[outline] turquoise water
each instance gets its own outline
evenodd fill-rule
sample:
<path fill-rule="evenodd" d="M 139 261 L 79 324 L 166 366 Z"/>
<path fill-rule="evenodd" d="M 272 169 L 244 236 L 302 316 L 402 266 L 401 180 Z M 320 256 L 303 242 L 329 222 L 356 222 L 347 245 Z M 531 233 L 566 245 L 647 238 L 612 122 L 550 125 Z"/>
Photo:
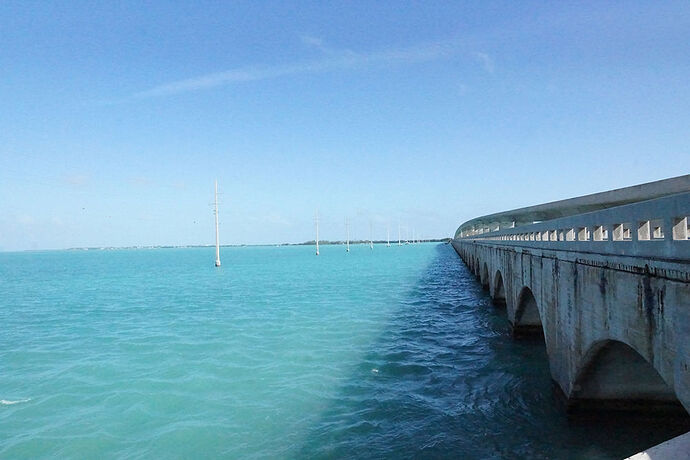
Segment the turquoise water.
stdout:
<path fill-rule="evenodd" d="M 213 248 L 134 250 L 53 251 L 0 254 L 0 458 L 343 458 L 516 458 L 620 458 L 671 436 L 668 431 L 647 423 L 569 423 L 551 385 L 543 343 L 513 341 L 503 312 L 495 308 L 449 245 L 425 244 L 404 247 L 354 246 L 348 255 L 341 246 L 322 246 L 320 258 L 313 255 L 313 247 L 263 247 L 223 248 L 221 269 L 213 268 Z"/>

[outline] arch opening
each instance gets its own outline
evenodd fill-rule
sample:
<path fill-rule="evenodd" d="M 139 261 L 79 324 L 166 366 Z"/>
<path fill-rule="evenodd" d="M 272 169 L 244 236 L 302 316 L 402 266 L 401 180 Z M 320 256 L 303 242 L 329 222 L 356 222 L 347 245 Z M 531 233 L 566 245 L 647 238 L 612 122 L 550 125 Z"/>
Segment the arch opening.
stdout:
<path fill-rule="evenodd" d="M 503 282 L 503 278 L 500 270 L 497 270 L 494 277 L 494 281 L 493 286 L 494 286 L 494 290 L 492 298 L 493 302 L 496 306 L 505 307 L 506 303 L 505 287 Z"/>
<path fill-rule="evenodd" d="M 482 266 L 480 277 L 480 282 L 482 286 L 485 290 L 488 290 L 490 286 L 489 285 L 489 275 L 487 263 L 485 261 Z"/>
<path fill-rule="evenodd" d="M 524 286 L 518 298 L 518 304 L 515 315 L 515 321 L 513 324 L 513 337 L 539 337 L 543 339 L 543 327 L 536 300 L 530 288 Z"/>
<path fill-rule="evenodd" d="M 674 392 L 650 363 L 633 348 L 622 342 L 614 340 L 606 340 L 593 345 L 583 361 L 584 363 L 573 386 L 567 405 L 569 415 L 577 415 L 594 412 L 614 412 L 630 414 L 677 416 L 690 422 L 690 416 L 678 400 Z"/>

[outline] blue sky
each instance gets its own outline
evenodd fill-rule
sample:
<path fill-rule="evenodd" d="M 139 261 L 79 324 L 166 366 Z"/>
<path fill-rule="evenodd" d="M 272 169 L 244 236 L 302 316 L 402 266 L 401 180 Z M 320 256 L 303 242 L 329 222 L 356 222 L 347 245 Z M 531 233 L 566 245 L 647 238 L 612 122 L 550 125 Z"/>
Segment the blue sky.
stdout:
<path fill-rule="evenodd" d="M 368 237 L 370 220 L 377 238 L 385 238 L 387 224 L 397 235 L 397 222 L 423 236 L 449 237 L 462 221 L 485 214 L 689 173 L 690 155 L 690 8 L 687 2 L 192 2 L 4 2 L 0 4 L 0 250 L 166 244 L 209 244 L 213 242 L 212 190 L 215 177 L 221 186 L 221 238 L 224 243 L 298 242 L 313 238 L 313 214 L 317 207 L 322 215 L 321 237 L 343 239 L 345 216 L 351 218 L 354 237 Z"/>

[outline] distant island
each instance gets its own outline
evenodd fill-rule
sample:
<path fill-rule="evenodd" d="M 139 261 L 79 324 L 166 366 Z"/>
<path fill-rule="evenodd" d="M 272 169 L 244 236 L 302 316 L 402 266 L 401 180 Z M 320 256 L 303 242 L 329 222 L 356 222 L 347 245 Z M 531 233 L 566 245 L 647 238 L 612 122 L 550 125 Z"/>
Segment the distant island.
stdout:
<path fill-rule="evenodd" d="M 343 245 L 347 243 L 342 240 L 331 241 L 329 240 L 319 240 L 319 245 Z M 432 242 L 449 243 L 451 240 L 451 238 L 438 238 L 434 239 L 429 239 L 419 240 L 416 242 Z M 288 246 L 315 245 L 315 240 L 305 241 L 307 242 L 297 243 L 284 243 L 278 245 L 284 246 Z M 351 240 L 350 243 L 351 245 L 362 244 L 369 244 L 371 240 Z M 373 240 L 373 244 L 385 244 L 388 242 L 385 240 Z M 390 242 L 391 246 L 399 244 L 396 241 L 391 240 Z M 403 244 L 407 244 L 409 241 L 402 241 Z"/>
<path fill-rule="evenodd" d="M 73 247 L 64 250 L 112 250 L 135 249 L 162 249 L 185 248 L 199 248 L 214 247 L 214 244 L 207 244 L 203 245 L 151 245 L 131 246 L 115 247 L 111 246 L 101 247 Z M 287 246 L 304 246 L 315 245 L 315 240 L 296 243 L 277 243 L 255 244 L 221 244 L 220 247 L 264 247 Z M 448 243 L 452 240 L 447 236 L 446 238 L 437 238 L 420 240 L 419 242 L 425 243 L 429 242 Z M 338 241 L 323 240 L 319 240 L 319 245 L 345 245 L 346 241 L 336 240 Z M 351 240 L 350 245 L 363 244 L 369 244 L 370 240 Z M 373 240 L 373 244 L 386 244 L 387 240 Z M 391 241 L 391 246 L 399 244 L 396 241 Z M 45 249 L 39 250 L 27 250 L 30 251 L 44 251 Z M 404 240 L 403 244 L 409 243 Z"/>

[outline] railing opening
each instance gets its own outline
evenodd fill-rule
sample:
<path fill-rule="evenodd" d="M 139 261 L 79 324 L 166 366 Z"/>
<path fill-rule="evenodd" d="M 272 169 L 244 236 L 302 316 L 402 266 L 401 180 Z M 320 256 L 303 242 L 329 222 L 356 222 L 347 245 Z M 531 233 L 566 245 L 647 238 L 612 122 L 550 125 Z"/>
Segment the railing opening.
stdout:
<path fill-rule="evenodd" d="M 614 225 L 613 236 L 613 241 L 631 241 L 632 239 L 630 224 L 628 223 L 620 223 Z"/>
<path fill-rule="evenodd" d="M 690 233 L 690 229 L 688 226 L 689 220 L 687 216 L 674 219 L 673 232 L 673 240 L 688 240 Z"/>
<path fill-rule="evenodd" d="M 663 219 L 655 219 L 650 221 L 651 233 L 651 238 L 654 240 L 664 240 L 664 236 Z"/>
<path fill-rule="evenodd" d="M 580 227 L 582 228 L 578 228 L 578 238 L 577 236 L 578 241 L 589 241 L 590 237 L 590 233 L 588 228 L 586 227 Z"/>
<path fill-rule="evenodd" d="M 575 239 L 575 229 L 571 228 L 572 229 L 568 229 L 566 235 L 566 241 L 574 241 Z"/>
<path fill-rule="evenodd" d="M 650 228 L 650 221 L 642 221 L 638 223 L 638 240 L 643 241 L 650 240 L 650 233 L 651 235 Z"/>
<path fill-rule="evenodd" d="M 604 226 L 595 226 L 594 229 L 593 236 L 593 240 L 596 241 L 607 241 L 609 237 L 608 233 L 608 229 Z"/>

